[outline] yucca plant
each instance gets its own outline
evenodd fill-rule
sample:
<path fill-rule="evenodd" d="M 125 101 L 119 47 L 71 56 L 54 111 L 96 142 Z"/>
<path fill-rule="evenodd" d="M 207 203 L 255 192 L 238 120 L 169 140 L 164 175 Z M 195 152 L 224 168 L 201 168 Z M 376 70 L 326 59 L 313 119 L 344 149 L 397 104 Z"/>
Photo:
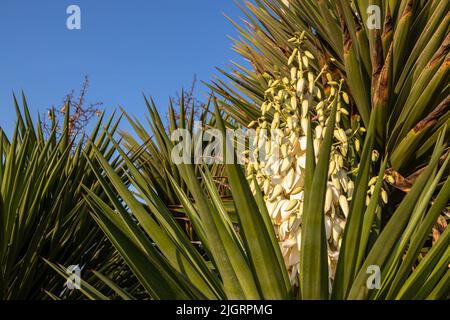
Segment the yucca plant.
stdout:
<path fill-rule="evenodd" d="M 202 119 L 223 133 L 229 128 L 272 125 L 284 129 L 291 126 L 289 116 L 300 115 L 298 129 L 282 132 L 300 139 L 303 167 L 302 203 L 293 209 L 300 221 L 301 233 L 291 251 L 298 255 L 298 269 L 291 270 L 280 242 L 280 233 L 274 228 L 268 200 L 292 197 L 286 189 L 275 192 L 276 184 L 265 188 L 260 168 L 246 168 L 238 164 L 212 165 L 170 162 L 175 145 L 170 138 L 175 129 L 188 127 L 193 132 L 192 121 L 186 121 L 182 105 L 179 122 L 170 111 L 170 127 L 167 131 L 153 104 L 148 103 L 150 133 L 136 119 L 132 122 L 140 143 L 126 134 L 125 150 L 113 136 L 108 136 L 122 160 L 125 174 L 118 172 L 106 157 L 94 147 L 97 164 L 89 159 L 90 165 L 109 200 L 102 199 L 96 190 L 88 190 L 87 200 L 95 220 L 116 248 L 151 299 L 447 299 L 450 293 L 450 232 L 448 228 L 432 240 L 432 228 L 449 205 L 450 191 L 448 139 L 448 51 L 449 3 L 440 1 L 353 1 L 265 0 L 247 4 L 247 29 L 237 25 L 243 40 L 236 41 L 236 50 L 253 65 L 251 70 L 239 65 L 231 72 L 224 72 L 231 80 L 231 84 L 218 80 L 210 86 L 222 99 L 211 98 L 216 113 Z M 347 217 L 338 248 L 337 264 L 331 277 L 329 260 L 330 248 L 327 233 L 327 195 L 336 149 L 342 154 L 344 148 L 335 139 L 351 147 L 341 168 L 345 170 L 353 189 L 353 193 L 344 195 L 347 205 L 338 204 Z M 106 279 L 105 284 L 121 298 L 136 298 L 133 290 Z M 368 5 L 379 6 L 381 29 L 368 28 Z M 373 269 L 381 271 L 379 287 L 370 282 Z M 179 219 L 179 212 L 188 220 L 189 233 Z M 90 297 L 105 297 L 98 289 L 92 288 Z M 295 157 L 294 150 L 286 149 L 284 159 Z M 359 118 L 362 124 L 355 126 L 355 120 Z M 352 141 L 357 130 L 359 135 Z"/>
<path fill-rule="evenodd" d="M 99 191 L 99 196 L 104 197 L 86 159 L 92 158 L 94 145 L 108 159 L 113 161 L 114 152 L 106 136 L 115 132 L 118 123 L 111 118 L 101 126 L 104 120 L 100 119 L 89 138 L 89 142 L 84 146 L 83 137 L 69 136 L 68 115 L 63 124 L 53 123 L 53 129 L 49 136 L 45 135 L 40 122 L 33 124 L 25 98 L 23 95 L 23 112 L 14 96 L 14 106 L 17 112 L 17 119 L 12 138 L 8 138 L 6 133 L 0 129 L 0 181 L 1 185 L 0 200 L 0 299 L 48 299 L 48 295 L 65 297 L 79 297 L 80 293 L 76 291 L 64 290 L 64 282 L 47 264 L 44 259 L 63 264 L 67 267 L 71 265 L 78 265 L 87 278 L 94 278 L 90 269 L 109 270 L 105 261 L 110 261 L 119 271 L 123 262 L 101 231 L 90 217 L 83 197 L 84 193 L 83 185 Z M 56 137 L 56 125 L 61 125 L 60 137 Z"/>
<path fill-rule="evenodd" d="M 333 87 L 329 79 L 344 79 L 344 88 L 349 94 L 353 117 L 362 117 L 364 127 L 369 128 L 370 118 L 374 116 L 374 158 L 384 157 L 388 168 L 381 176 L 395 188 L 389 188 L 389 204 L 370 219 L 377 225 L 370 235 L 379 233 L 393 213 L 396 206 L 410 189 L 429 161 L 433 147 L 440 132 L 444 130 L 444 141 L 448 140 L 449 105 L 448 80 L 449 2 L 435 1 L 288 1 L 264 1 L 246 2 L 247 8 L 241 7 L 246 16 L 246 28 L 235 24 L 240 31 L 241 39 L 235 41 L 235 50 L 247 59 L 253 68 L 249 69 L 236 63 L 231 73 L 222 71 L 231 81 L 231 85 L 219 79 L 211 87 L 224 98 L 224 111 L 245 126 L 260 122 L 277 122 L 279 111 L 275 108 L 267 111 L 268 95 L 274 83 L 293 80 L 290 85 L 302 87 L 302 82 L 311 83 L 309 76 L 326 68 L 329 75 L 314 80 L 314 86 L 325 94 Z M 367 238 L 367 232 L 361 232 L 361 225 L 365 223 L 364 204 L 360 203 L 356 214 L 350 215 L 346 221 L 354 226 L 345 229 L 357 248 L 360 237 Z M 351 278 L 354 272 L 353 259 L 361 261 L 362 251 L 369 249 L 365 244 L 358 250 L 345 250 L 339 257 L 341 268 L 350 269 Z M 350 156 L 350 172 L 357 170 L 366 161 L 370 161 L 369 154 Z M 298 90 L 294 102 L 287 101 L 285 110 L 310 98 Z M 300 33 L 304 35 L 303 50 L 298 51 L 296 42 L 291 40 Z M 344 140 L 354 137 L 354 127 L 346 125 Z M 374 194 L 376 177 L 369 181 L 369 194 Z M 366 168 L 376 176 L 381 163 L 377 163 L 373 168 Z M 302 59 L 310 60 L 301 73 L 295 75 L 303 64 Z M 382 200 L 387 201 L 387 192 L 381 189 Z M 299 55 L 299 64 L 292 65 L 295 55 Z M 448 157 L 445 153 L 440 160 L 440 165 Z"/>
<path fill-rule="evenodd" d="M 330 296 L 323 214 L 328 168 L 334 121 L 328 121 L 326 137 L 321 145 L 317 164 L 309 160 L 305 187 L 306 193 L 303 226 L 305 236 L 301 248 L 303 263 L 300 269 L 300 290 L 290 284 L 288 274 L 262 194 L 257 187 L 254 195 L 240 165 L 224 164 L 228 187 L 231 192 L 237 221 L 231 219 L 214 177 L 206 165 L 180 164 L 176 166 L 185 184 L 184 189 L 167 168 L 165 173 L 201 244 L 191 241 L 176 219 L 168 204 L 163 202 L 141 168 L 135 166 L 132 160 L 117 142 L 112 141 L 124 160 L 131 189 L 124 185 L 123 181 L 100 152 L 95 152 L 101 168 L 91 165 L 114 206 L 110 206 L 93 192 L 89 192 L 87 200 L 92 209 L 93 217 L 117 249 L 152 299 L 277 299 L 378 298 L 445 298 L 448 294 L 448 253 L 449 235 L 448 228 L 419 264 L 417 259 L 422 256 L 421 251 L 435 221 L 447 204 L 450 190 L 450 179 L 438 187 L 448 161 L 438 170 L 439 158 L 444 151 L 442 134 L 436 146 L 431 161 L 405 198 L 398 204 L 392 217 L 368 251 L 359 249 L 360 258 L 354 267 L 355 276 L 351 276 L 346 269 L 337 271 L 334 288 Z M 367 236 L 372 229 L 372 222 L 379 202 L 385 164 L 384 160 L 371 202 L 365 211 L 362 233 Z M 355 206 L 365 203 L 370 160 L 360 170 L 355 186 L 356 194 L 351 203 L 349 217 L 356 212 Z M 390 271 L 388 279 L 383 277 L 383 289 L 370 291 L 367 286 L 367 266 L 377 265 Z M 158 154 L 169 154 L 174 145 L 164 128 L 156 124 L 161 121 L 155 108 L 150 107 L 150 113 L 163 145 L 158 147 Z M 135 298 L 129 290 L 108 281 L 109 286 L 122 297 L 129 299 Z M 216 106 L 215 124 L 224 132 L 226 126 Z M 335 284 L 349 277 L 348 290 L 340 297 L 341 289 Z M 371 144 L 366 142 L 363 147 L 363 158 L 371 155 Z M 373 119 L 366 140 L 372 141 L 375 134 Z M 309 159 L 313 159 L 313 143 L 307 143 Z M 356 248 L 344 237 L 342 248 Z M 430 201 L 432 195 L 437 195 L 431 206 Z M 363 197 L 357 195 L 362 189 L 364 193 Z M 392 297 L 386 294 L 393 289 Z M 317 246 L 322 248 L 317 255 Z M 334 105 L 332 112 L 337 113 Z"/>

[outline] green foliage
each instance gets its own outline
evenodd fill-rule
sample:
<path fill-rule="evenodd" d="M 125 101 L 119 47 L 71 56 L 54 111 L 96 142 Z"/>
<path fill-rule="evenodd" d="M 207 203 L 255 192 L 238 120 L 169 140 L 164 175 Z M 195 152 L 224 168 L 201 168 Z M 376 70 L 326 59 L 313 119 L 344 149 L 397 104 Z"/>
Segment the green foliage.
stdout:
<path fill-rule="evenodd" d="M 374 231 L 372 221 L 375 208 L 380 209 L 381 199 L 375 196 L 365 205 L 366 192 L 356 193 L 351 202 L 350 221 L 345 233 L 338 270 L 332 290 L 328 285 L 327 260 L 323 258 L 327 248 L 323 245 L 318 253 L 316 243 L 324 242 L 322 210 L 326 191 L 318 186 L 326 181 L 326 170 L 329 164 L 325 153 L 330 146 L 329 139 L 322 145 L 321 158 L 308 181 L 316 186 L 309 194 L 306 207 L 302 245 L 301 292 L 296 293 L 287 280 L 287 272 L 260 192 L 253 196 L 239 164 L 225 164 L 228 187 L 231 192 L 237 220 L 232 220 L 216 180 L 206 165 L 183 164 L 176 166 L 185 184 L 184 190 L 167 168 L 165 172 L 180 204 L 201 244 L 190 240 L 183 231 L 170 209 L 160 198 L 142 172 L 116 142 L 112 142 L 124 160 L 128 178 L 134 192 L 127 188 L 104 157 L 96 151 L 101 170 L 92 165 L 107 195 L 113 200 L 117 192 L 122 201 L 112 201 L 114 208 L 110 207 L 93 192 L 89 192 L 88 202 L 92 209 L 94 218 L 123 257 L 150 297 L 156 299 L 292 299 L 299 297 L 306 299 L 369 299 L 446 298 L 450 291 L 444 281 L 450 257 L 448 250 L 450 239 L 447 229 L 423 260 L 421 251 L 439 214 L 445 209 L 450 195 L 450 178 L 444 178 L 444 184 L 439 184 L 448 166 L 448 160 L 439 166 L 439 159 L 444 152 L 444 132 L 439 137 L 429 164 L 406 196 L 392 208 L 395 212 L 370 245 L 366 238 Z M 381 290 L 368 290 L 368 266 L 379 266 L 382 271 Z M 159 132 L 168 150 L 158 149 L 156 154 L 169 156 L 173 145 L 167 132 L 161 127 Z M 355 189 L 367 190 L 368 171 L 361 167 Z M 221 115 L 216 107 L 215 123 L 220 130 L 226 130 Z M 362 154 L 371 154 L 373 139 L 366 139 Z M 375 114 L 367 136 L 375 136 Z M 128 295 L 127 291 L 116 286 L 117 294 Z M 151 107 L 153 121 L 158 121 L 156 110 Z M 380 173 L 380 178 L 386 165 L 384 160 Z M 357 243 L 352 239 L 351 234 L 356 234 Z M 375 195 L 380 194 L 380 181 Z M 366 242 L 358 242 L 362 234 Z M 315 255 L 321 259 L 307 259 Z"/>
<path fill-rule="evenodd" d="M 112 162 L 114 153 L 107 139 L 107 132 L 113 133 L 116 129 L 118 122 L 114 123 L 112 118 L 105 123 L 105 129 L 101 130 L 102 120 L 96 126 L 86 146 L 68 139 L 68 125 L 63 128 L 61 138 L 56 138 L 55 129 L 46 139 L 39 121 L 36 129 L 31 119 L 25 98 L 23 95 L 23 112 L 20 111 L 18 103 L 14 96 L 14 105 L 17 112 L 17 123 L 11 139 L 0 129 L 0 250 L 0 299 L 41 299 L 47 296 L 46 291 L 59 295 L 64 288 L 62 279 L 55 274 L 41 258 L 45 258 L 66 265 L 79 265 L 85 270 L 96 268 L 107 270 L 108 266 L 104 265 L 105 261 L 111 260 L 111 265 L 120 266 L 121 261 L 101 231 L 90 217 L 84 199 L 83 185 L 95 190 L 103 197 L 97 181 L 86 159 L 93 156 L 93 146 Z M 64 296 L 80 296 L 75 292 L 64 292 Z M 87 278 L 92 277 L 88 271 L 83 273 Z"/>

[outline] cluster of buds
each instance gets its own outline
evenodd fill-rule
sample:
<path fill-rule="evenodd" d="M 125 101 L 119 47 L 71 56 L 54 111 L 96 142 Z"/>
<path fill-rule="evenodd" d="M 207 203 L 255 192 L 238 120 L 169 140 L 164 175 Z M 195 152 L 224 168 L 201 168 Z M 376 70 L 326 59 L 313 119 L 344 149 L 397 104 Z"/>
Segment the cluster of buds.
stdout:
<path fill-rule="evenodd" d="M 378 180 L 378 176 L 374 176 L 369 180 L 367 193 L 366 198 L 366 206 L 368 206 L 370 202 L 375 190 L 375 186 Z M 385 188 L 381 187 L 381 189 L 380 193 L 383 204 L 387 204 L 388 202 L 388 194 Z M 374 163 L 378 162 L 380 155 L 378 151 L 373 149 L 371 159 L 373 163 Z M 385 173 L 385 180 L 389 181 L 393 181 L 389 179 L 393 178 Z"/>
<path fill-rule="evenodd" d="M 309 118 L 312 126 L 315 158 L 317 162 L 319 149 L 325 135 L 327 120 L 331 112 L 333 101 L 337 100 L 337 114 L 330 160 L 325 206 L 324 210 L 330 270 L 330 276 L 334 275 L 344 228 L 354 187 L 350 174 L 352 164 L 347 161 L 360 151 L 360 138 L 364 131 L 357 117 L 352 117 L 346 107 L 349 103 L 349 97 L 342 87 L 343 80 L 334 80 L 326 65 L 318 73 L 313 66 L 315 58 L 312 53 L 302 49 L 305 35 L 302 33 L 291 39 L 295 47 L 288 61 L 290 72 L 285 75 L 273 76 L 265 75 L 268 81 L 268 88 L 265 93 L 265 101 L 261 107 L 261 117 L 248 125 L 256 131 L 252 152 L 254 161 L 249 162 L 247 168 L 248 178 L 256 177 L 256 183 L 263 192 L 266 204 L 279 241 L 285 262 L 290 273 L 291 283 L 296 286 L 298 277 L 304 196 L 304 179 L 305 175 L 307 139 L 306 135 Z M 352 122 L 351 128 L 345 131 L 344 126 L 349 127 Z M 252 189 L 258 187 L 252 183 Z"/>

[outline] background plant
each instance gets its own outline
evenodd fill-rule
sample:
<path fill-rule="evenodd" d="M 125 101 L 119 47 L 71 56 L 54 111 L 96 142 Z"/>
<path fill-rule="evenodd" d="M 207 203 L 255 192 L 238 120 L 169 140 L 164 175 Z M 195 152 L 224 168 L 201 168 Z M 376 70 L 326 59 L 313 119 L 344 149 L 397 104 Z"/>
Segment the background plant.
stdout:
<path fill-rule="evenodd" d="M 0 261 L 0 298 L 5 299 L 42 299 L 49 298 L 47 294 L 68 297 L 80 297 L 80 292 L 64 290 L 64 281 L 44 262 L 43 258 L 66 265 L 79 265 L 85 278 L 90 279 L 94 277 L 90 270 L 94 268 L 101 272 L 111 270 L 113 275 L 117 275 L 125 268 L 120 257 L 90 217 L 83 197 L 85 193 L 82 186 L 87 186 L 97 191 L 99 196 L 104 198 L 87 160 L 93 156 L 94 146 L 118 168 L 121 160 L 114 160 L 114 151 L 107 138 L 107 133 L 114 134 L 118 124 L 112 117 L 103 123 L 103 115 L 89 137 L 89 142 L 84 148 L 81 142 L 76 143 L 77 136 L 71 133 L 69 114 L 69 103 L 66 104 L 67 112 L 63 123 L 59 125 L 60 133 L 56 133 L 56 122 L 47 138 L 39 120 L 36 127 L 31 118 L 25 98 L 23 95 L 23 112 L 14 96 L 14 106 L 17 112 L 17 121 L 12 138 L 8 138 L 5 132 L 0 129 L 0 181 L 1 185 L 0 202 Z"/>

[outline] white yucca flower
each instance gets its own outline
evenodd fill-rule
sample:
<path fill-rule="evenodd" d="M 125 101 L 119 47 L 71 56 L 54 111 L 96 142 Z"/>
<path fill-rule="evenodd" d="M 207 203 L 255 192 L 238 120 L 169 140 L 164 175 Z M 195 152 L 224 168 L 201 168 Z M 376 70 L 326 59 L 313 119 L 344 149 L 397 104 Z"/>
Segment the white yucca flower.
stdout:
<path fill-rule="evenodd" d="M 269 87 L 266 91 L 266 100 L 261 107 L 262 117 L 251 124 L 257 131 L 254 150 L 256 162 L 250 163 L 247 169 L 249 176 L 256 175 L 256 180 L 264 194 L 267 207 L 271 217 L 290 276 L 292 284 L 296 285 L 299 266 L 299 255 L 302 227 L 302 214 L 304 199 L 304 182 L 306 162 L 306 149 L 307 145 L 306 130 L 308 123 L 307 117 L 312 118 L 314 148 L 317 162 L 319 147 L 325 135 L 326 122 L 331 110 L 333 99 L 339 98 L 336 123 L 334 130 L 334 142 L 332 147 L 324 214 L 328 241 L 330 274 L 333 278 L 350 201 L 354 187 L 353 182 L 349 177 L 350 166 L 346 161 L 350 146 L 354 149 L 357 135 L 351 129 L 346 131 L 342 128 L 344 120 L 349 123 L 349 112 L 343 104 L 349 104 L 349 97 L 342 89 L 342 81 L 333 79 L 326 66 L 318 74 L 309 62 L 315 59 L 312 53 L 302 49 L 304 33 L 291 39 L 296 46 L 288 61 L 290 68 L 290 76 L 269 80 Z M 262 129 L 270 130 L 270 142 L 261 135 Z M 261 158 L 261 148 L 264 148 L 265 153 Z M 271 121 L 266 120 L 270 117 Z"/>

